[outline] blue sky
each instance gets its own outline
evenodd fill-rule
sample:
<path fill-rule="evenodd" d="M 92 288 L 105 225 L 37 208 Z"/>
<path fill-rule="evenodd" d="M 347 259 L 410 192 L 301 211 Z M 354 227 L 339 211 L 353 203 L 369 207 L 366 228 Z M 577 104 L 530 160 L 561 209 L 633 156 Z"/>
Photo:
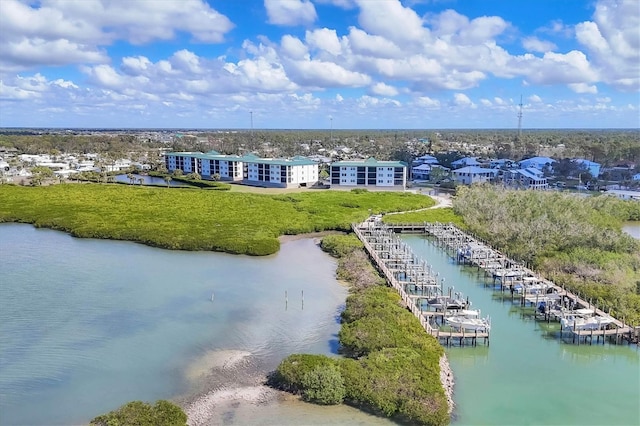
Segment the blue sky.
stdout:
<path fill-rule="evenodd" d="M 433 128 L 517 128 L 520 97 L 523 105 L 523 128 L 640 128 L 640 1 L 634 0 L 85 0 L 0 0 L 0 127 L 201 128 L 249 128 L 252 115 L 255 128 Z"/>

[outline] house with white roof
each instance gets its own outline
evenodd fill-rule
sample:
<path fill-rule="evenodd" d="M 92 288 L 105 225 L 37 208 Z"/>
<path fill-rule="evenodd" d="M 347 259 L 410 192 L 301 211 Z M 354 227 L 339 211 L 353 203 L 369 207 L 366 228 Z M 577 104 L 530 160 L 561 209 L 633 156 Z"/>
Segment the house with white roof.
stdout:
<path fill-rule="evenodd" d="M 396 189 L 403 189 L 406 187 L 407 175 L 407 167 L 406 163 L 398 161 L 379 161 L 372 157 L 366 160 L 362 160 L 340 161 L 331 163 L 330 168 L 330 181 L 332 187 L 352 187 Z"/>
<path fill-rule="evenodd" d="M 427 154 L 416 158 L 413 163 L 417 165 L 426 164 L 438 164 L 438 159 L 433 156 Z"/>
<path fill-rule="evenodd" d="M 470 166 L 480 166 L 480 163 L 478 162 L 476 157 L 465 157 L 452 162 L 451 164 L 453 168 L 458 168 Z"/>
<path fill-rule="evenodd" d="M 533 167 L 522 169 L 514 169 L 506 170 L 503 175 L 503 184 L 508 187 L 518 189 L 527 189 L 544 190 L 548 189 L 548 182 L 542 171 Z"/>
<path fill-rule="evenodd" d="M 517 163 L 523 169 L 532 167 L 541 170 L 547 165 L 551 166 L 557 161 L 549 157 L 543 157 L 537 156 L 539 157 L 534 157 L 522 160 Z"/>
<path fill-rule="evenodd" d="M 474 166 L 469 166 L 454 170 L 451 172 L 453 180 L 458 183 L 469 185 L 475 183 L 489 182 L 497 176 L 498 170 L 495 169 L 485 168 Z"/>

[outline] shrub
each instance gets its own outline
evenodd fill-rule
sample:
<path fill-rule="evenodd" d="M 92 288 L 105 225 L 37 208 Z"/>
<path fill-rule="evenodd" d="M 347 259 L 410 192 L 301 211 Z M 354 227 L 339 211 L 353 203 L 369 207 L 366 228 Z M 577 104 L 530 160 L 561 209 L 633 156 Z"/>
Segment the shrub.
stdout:
<path fill-rule="evenodd" d="M 304 374 L 301 383 L 303 387 L 303 391 L 302 395 L 304 400 L 323 405 L 333 405 L 342 403 L 345 396 L 345 389 L 344 382 L 339 369 L 334 365 L 321 365 Z"/>
<path fill-rule="evenodd" d="M 353 233 L 348 235 L 329 235 L 324 237 L 321 242 L 321 246 L 322 250 L 335 257 L 343 257 L 349 255 L 355 250 L 360 249 L 364 247 L 361 241 Z"/>
<path fill-rule="evenodd" d="M 186 426 L 187 417 L 180 407 L 166 400 L 158 400 L 153 406 L 148 403 L 140 401 L 133 401 L 125 404 L 119 408 L 108 413 L 97 417 L 91 420 L 90 425 L 97 426 L 127 426 L 131 425 L 142 426 Z"/>

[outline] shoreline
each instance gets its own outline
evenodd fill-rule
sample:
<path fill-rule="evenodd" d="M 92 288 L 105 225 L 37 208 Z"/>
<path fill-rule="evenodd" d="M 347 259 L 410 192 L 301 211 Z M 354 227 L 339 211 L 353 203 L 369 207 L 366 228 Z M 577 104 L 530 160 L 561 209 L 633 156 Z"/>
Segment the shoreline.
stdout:
<path fill-rule="evenodd" d="M 453 398 L 454 385 L 455 385 L 453 370 L 451 368 L 446 354 L 443 354 L 440 358 L 439 362 L 440 368 L 440 378 L 444 391 L 445 395 L 447 399 L 448 408 L 448 412 L 450 416 L 452 415 L 455 405 Z"/>

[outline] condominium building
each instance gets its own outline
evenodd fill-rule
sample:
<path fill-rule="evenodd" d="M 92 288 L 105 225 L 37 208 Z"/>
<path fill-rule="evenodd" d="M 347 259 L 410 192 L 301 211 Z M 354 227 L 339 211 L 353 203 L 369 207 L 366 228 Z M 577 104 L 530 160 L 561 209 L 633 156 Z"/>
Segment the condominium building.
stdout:
<path fill-rule="evenodd" d="M 330 179 L 332 187 L 373 187 L 395 189 L 403 189 L 406 187 L 407 173 L 407 164 L 397 161 L 379 161 L 374 158 L 370 158 L 365 160 L 340 161 L 332 163 L 330 167 Z"/>
<path fill-rule="evenodd" d="M 165 164 L 168 171 L 172 172 L 179 169 L 186 174 L 197 172 L 205 179 L 211 179 L 217 174 L 222 181 L 234 181 L 256 186 L 283 187 L 311 186 L 318 182 L 319 170 L 318 163 L 304 157 L 296 157 L 289 159 L 260 158 L 252 154 L 241 156 L 221 154 L 215 151 L 210 151 L 206 153 L 196 152 L 174 152 L 165 154 Z"/>

